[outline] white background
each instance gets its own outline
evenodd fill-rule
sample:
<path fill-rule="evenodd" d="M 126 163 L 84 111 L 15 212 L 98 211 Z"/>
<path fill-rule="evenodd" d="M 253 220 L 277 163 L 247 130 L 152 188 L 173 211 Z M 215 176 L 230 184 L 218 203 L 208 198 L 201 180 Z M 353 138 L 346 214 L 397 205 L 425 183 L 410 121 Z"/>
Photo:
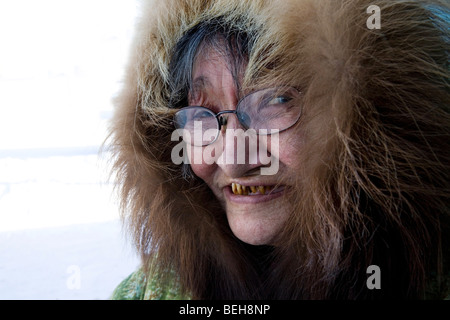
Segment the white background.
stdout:
<path fill-rule="evenodd" d="M 106 137 L 108 122 L 113 112 L 112 99 L 119 90 L 139 5 L 136 0 L 0 0 L 0 299 L 108 299 L 116 285 L 137 268 L 138 260 L 121 228 L 117 203 L 112 186 L 108 179 L 108 154 L 98 155 L 99 148 Z"/>

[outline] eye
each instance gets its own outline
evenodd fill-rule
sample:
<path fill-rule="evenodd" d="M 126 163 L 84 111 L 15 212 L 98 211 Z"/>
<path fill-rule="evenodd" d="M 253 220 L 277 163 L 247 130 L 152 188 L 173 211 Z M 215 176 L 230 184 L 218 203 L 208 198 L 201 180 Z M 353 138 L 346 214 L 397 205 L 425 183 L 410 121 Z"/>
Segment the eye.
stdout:
<path fill-rule="evenodd" d="M 260 110 L 270 108 L 277 108 L 284 107 L 293 99 L 291 96 L 284 94 L 285 95 L 272 96 L 274 95 L 269 95 L 263 98 L 261 102 L 259 103 L 258 110 Z"/>
<path fill-rule="evenodd" d="M 285 95 L 281 96 L 278 96 L 273 98 L 265 104 L 270 105 L 283 104 L 287 103 L 292 100 L 292 97 L 291 97 Z"/>
<path fill-rule="evenodd" d="M 210 112 L 206 110 L 198 110 L 193 116 L 191 120 L 202 120 L 208 118 L 214 118 L 213 114 Z"/>

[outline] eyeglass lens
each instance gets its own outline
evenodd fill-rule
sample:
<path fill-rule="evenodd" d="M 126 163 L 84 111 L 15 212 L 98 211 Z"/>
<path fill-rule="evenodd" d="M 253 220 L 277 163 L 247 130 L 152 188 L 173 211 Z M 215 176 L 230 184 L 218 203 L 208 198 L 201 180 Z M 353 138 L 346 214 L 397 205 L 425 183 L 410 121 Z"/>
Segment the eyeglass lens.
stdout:
<path fill-rule="evenodd" d="M 247 95 L 240 100 L 236 108 L 236 115 L 242 126 L 246 129 L 255 129 L 257 134 L 263 129 L 270 134 L 270 130 L 284 131 L 294 125 L 298 120 L 301 114 L 301 109 L 300 92 L 296 89 L 292 87 L 275 87 L 256 91 Z M 217 115 L 209 109 L 197 106 L 183 108 L 175 114 L 174 122 L 177 129 L 184 129 L 184 138 L 186 142 L 196 146 L 205 146 L 215 141 L 219 134 L 220 125 Z"/>

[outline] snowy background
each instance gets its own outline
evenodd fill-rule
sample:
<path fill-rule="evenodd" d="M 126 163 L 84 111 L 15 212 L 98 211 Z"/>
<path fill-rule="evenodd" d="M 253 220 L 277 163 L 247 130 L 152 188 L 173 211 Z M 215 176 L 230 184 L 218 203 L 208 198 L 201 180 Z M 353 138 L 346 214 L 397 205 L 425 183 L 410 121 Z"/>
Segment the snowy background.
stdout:
<path fill-rule="evenodd" d="M 111 100 L 119 90 L 139 3 L 135 0 L 20 0 L 0 0 L 0 299 L 108 299 L 116 285 L 137 268 L 139 262 L 120 225 L 117 202 L 108 178 L 108 153 L 99 157 L 98 150 L 106 136 L 108 122 L 113 110 Z"/>

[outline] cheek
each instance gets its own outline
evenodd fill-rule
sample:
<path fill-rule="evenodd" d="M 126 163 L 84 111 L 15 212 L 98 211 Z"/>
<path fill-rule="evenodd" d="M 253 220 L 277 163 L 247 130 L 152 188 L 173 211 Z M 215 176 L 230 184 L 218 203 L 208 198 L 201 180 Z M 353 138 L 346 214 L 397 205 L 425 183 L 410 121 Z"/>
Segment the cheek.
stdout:
<path fill-rule="evenodd" d="M 211 184 L 214 171 L 214 165 L 202 164 L 195 164 L 191 163 L 191 168 L 195 175 L 197 176 L 206 182 L 211 188 Z"/>
<path fill-rule="evenodd" d="M 293 139 L 289 141 L 280 141 L 279 159 L 281 163 L 283 163 L 286 167 L 294 169 L 300 168 L 300 164 L 301 166 L 299 153 L 301 152 L 302 143 L 301 143 L 300 139 Z"/>
<path fill-rule="evenodd" d="M 277 140 L 270 141 L 269 149 L 273 155 L 277 154 L 276 155 L 280 163 L 288 170 L 296 170 L 300 168 L 301 164 L 301 155 L 303 143 L 303 140 L 301 135 L 294 131 L 290 132 L 284 132 L 280 134 Z M 274 146 L 274 143 L 277 143 L 277 147 Z"/>
<path fill-rule="evenodd" d="M 216 164 L 207 164 L 204 160 L 203 148 L 199 148 L 193 147 L 188 155 L 191 168 L 195 175 L 207 183 L 212 188 L 212 183 L 215 170 L 217 166 Z"/>

